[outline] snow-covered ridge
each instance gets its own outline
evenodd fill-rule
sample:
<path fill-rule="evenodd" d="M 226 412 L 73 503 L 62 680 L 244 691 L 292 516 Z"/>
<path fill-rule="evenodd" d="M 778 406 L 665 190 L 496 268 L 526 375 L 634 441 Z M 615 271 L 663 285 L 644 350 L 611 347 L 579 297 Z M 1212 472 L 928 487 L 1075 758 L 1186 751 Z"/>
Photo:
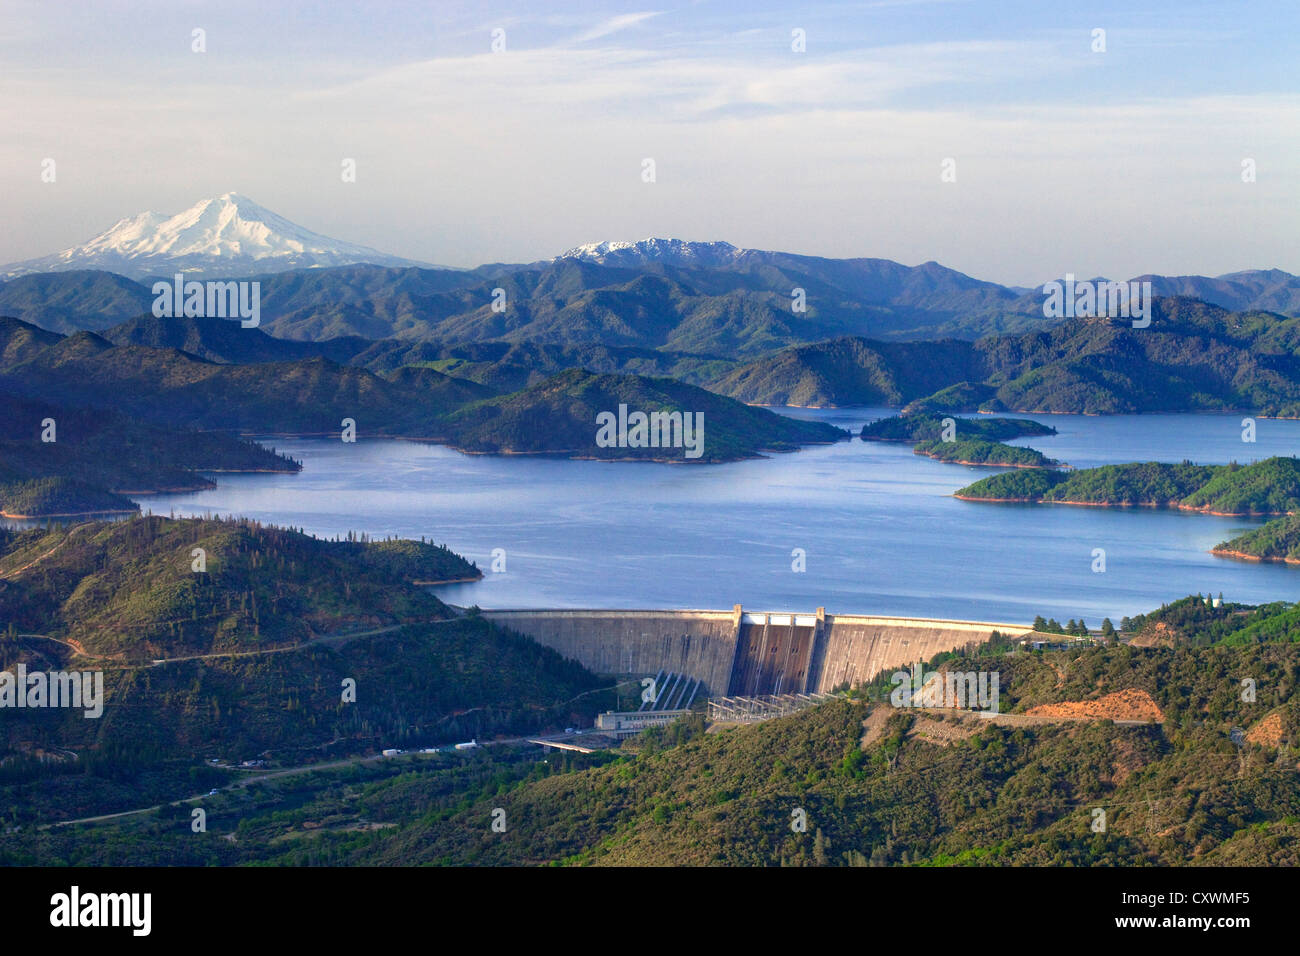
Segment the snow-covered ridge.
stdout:
<path fill-rule="evenodd" d="M 605 241 L 580 245 L 567 250 L 554 259 L 577 258 L 604 264 L 628 264 L 650 261 L 670 262 L 676 264 L 708 266 L 732 261 L 744 251 L 724 241 L 698 242 L 669 238 L 648 238 L 637 242 L 621 241 Z"/>

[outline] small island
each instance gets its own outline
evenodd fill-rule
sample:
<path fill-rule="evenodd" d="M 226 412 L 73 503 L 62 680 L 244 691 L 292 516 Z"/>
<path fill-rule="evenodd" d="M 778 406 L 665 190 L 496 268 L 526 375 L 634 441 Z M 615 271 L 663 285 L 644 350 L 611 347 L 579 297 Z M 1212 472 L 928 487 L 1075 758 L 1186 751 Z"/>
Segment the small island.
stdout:
<path fill-rule="evenodd" d="M 918 443 L 913 449 L 914 454 L 923 455 L 943 462 L 966 465 L 1018 468 L 1047 468 L 1058 467 L 1060 463 L 1031 448 L 1024 448 L 1003 443 L 976 439 L 972 440 L 946 442 L 939 440 L 929 440 Z"/>
<path fill-rule="evenodd" d="M 870 422 L 863 426 L 859 436 L 865 441 L 891 441 L 909 443 L 927 441 L 940 441 L 944 439 L 944 416 L 932 414 L 905 414 Z M 977 440 L 988 442 L 999 442 L 1022 437 L 1056 435 L 1056 429 L 1028 419 L 998 418 L 954 418 L 955 434 L 948 436 L 958 441 Z"/>

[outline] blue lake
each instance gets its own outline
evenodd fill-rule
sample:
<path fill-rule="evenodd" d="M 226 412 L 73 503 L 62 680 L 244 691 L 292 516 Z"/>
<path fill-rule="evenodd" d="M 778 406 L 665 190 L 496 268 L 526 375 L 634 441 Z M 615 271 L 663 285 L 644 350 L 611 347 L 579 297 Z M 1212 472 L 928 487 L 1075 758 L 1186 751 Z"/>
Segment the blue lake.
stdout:
<path fill-rule="evenodd" d="M 486 575 L 480 583 L 441 586 L 437 593 L 451 603 L 488 607 L 729 607 L 737 601 L 755 610 L 813 610 L 1024 622 L 1037 615 L 1098 621 L 1143 612 L 1188 593 L 1209 592 L 1241 601 L 1295 600 L 1300 593 L 1300 568 L 1213 558 L 1208 548 L 1262 522 L 1159 510 L 971 503 L 950 497 L 956 489 L 997 470 L 944 464 L 912 454 L 910 446 L 857 440 L 724 465 L 607 463 L 527 457 L 467 456 L 440 446 L 398 441 L 277 440 L 269 443 L 305 463 L 297 475 L 218 475 L 216 490 L 139 498 L 153 513 L 243 515 L 329 537 L 357 530 L 374 536 L 427 537 L 477 562 Z M 1300 453 L 1300 422 L 1258 420 L 1256 443 L 1242 442 L 1241 416 L 1171 415 L 1099 417 L 1035 415 L 1060 435 L 1019 441 L 1076 467 L 1144 460 L 1224 463 Z M 787 410 L 791 416 L 829 421 L 855 431 L 891 409 Z M 1094 548 L 1105 549 L 1106 572 L 1092 571 Z M 493 549 L 504 550 L 505 572 L 491 573 Z M 792 570 L 794 548 L 805 551 L 806 571 Z"/>

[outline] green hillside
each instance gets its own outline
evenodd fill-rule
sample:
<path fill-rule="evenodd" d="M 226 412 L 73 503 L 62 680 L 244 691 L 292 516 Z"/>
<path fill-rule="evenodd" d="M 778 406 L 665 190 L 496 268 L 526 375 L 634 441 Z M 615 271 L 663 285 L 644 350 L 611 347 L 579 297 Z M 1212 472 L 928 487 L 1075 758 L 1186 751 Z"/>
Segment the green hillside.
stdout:
<path fill-rule="evenodd" d="M 0 316 L 0 367 L 13 365 L 34 357 L 62 339 L 60 335 L 10 317 Z"/>
<path fill-rule="evenodd" d="M 392 339 L 375 342 L 351 361 L 386 376 L 407 366 L 432 368 L 449 375 L 483 385 L 497 393 L 509 393 L 533 386 L 560 372 L 576 368 L 604 374 L 634 374 L 677 378 L 699 386 L 735 364 L 733 360 L 713 355 L 702 355 L 636 346 L 612 346 L 599 343 L 560 345 L 534 341 L 514 342 L 479 342 L 448 346 L 433 342 Z"/>
<path fill-rule="evenodd" d="M 101 331 L 100 336 L 116 345 L 138 345 L 181 350 L 206 361 L 230 364 L 250 364 L 324 357 L 340 363 L 348 363 L 359 353 L 373 344 L 370 340 L 355 336 L 312 342 L 296 341 L 274 338 L 258 328 L 245 329 L 238 321 L 203 317 L 156 317 L 147 313 Z"/>
<path fill-rule="evenodd" d="M 1183 507 L 1223 514 L 1285 514 L 1300 511 L 1300 461 L 1295 458 L 1274 457 L 1248 466 L 1228 465 L 1221 468 L 1209 481 L 1186 497 L 1181 503 Z"/>
<path fill-rule="evenodd" d="M 1103 466 L 1064 473 L 1032 474 L 1006 473 L 985 478 L 957 491 L 955 496 L 969 500 L 1038 501 L 1120 506 L 1165 506 L 1224 515 L 1254 515 L 1287 514 L 1300 511 L 1300 460 L 1276 457 L 1248 465 L 1207 466 L 1150 462 Z"/>
<path fill-rule="evenodd" d="M 410 625 L 341 642 L 314 644 L 286 652 L 184 661 L 137 668 L 105 668 L 103 716 L 91 720 L 70 709 L 8 713 L 0 742 L 0 788 L 9 821 L 25 824 L 124 810 L 186 796 L 240 779 L 237 773 L 208 765 L 212 759 L 226 766 L 259 759 L 280 767 L 302 766 L 390 748 L 417 748 L 503 734 L 530 734 L 590 718 L 596 709 L 612 703 L 591 673 L 531 640 L 497 628 L 481 617 L 468 617 Z M 84 659 L 55 660 L 33 640 L 0 642 L 0 656 L 9 668 L 20 654 L 30 668 L 86 667 Z M 355 701 L 343 701 L 344 681 L 355 681 Z M 39 762 L 39 753 L 61 756 Z"/>
<path fill-rule="evenodd" d="M 945 414 L 961 412 L 976 412 L 996 394 L 996 389 L 990 385 L 964 381 L 943 388 L 925 397 L 911 401 L 903 408 L 902 415 L 920 414 Z"/>
<path fill-rule="evenodd" d="M 321 635 L 449 617 L 441 602 L 411 582 L 452 580 L 480 576 L 476 567 L 444 548 L 421 542 L 324 541 L 293 531 L 240 520 L 170 519 L 154 516 L 115 522 L 96 522 L 13 534 L 0 554 L 0 628 L 11 622 L 19 632 L 50 634 L 75 642 L 89 654 L 126 662 L 145 662 L 157 658 L 295 645 Z M 207 570 L 194 572 L 195 548 L 202 549 Z"/>
<path fill-rule="evenodd" d="M 1282 602 L 1253 606 L 1224 602 L 1216 606 L 1200 594 L 1171 602 L 1154 611 L 1122 620 L 1121 629 L 1125 639 L 1135 641 L 1145 638 L 1155 638 L 1165 646 L 1202 648 L 1217 645 L 1228 647 L 1252 646 L 1269 643 L 1300 643 L 1300 605 Z"/>
<path fill-rule="evenodd" d="M 945 387 L 958 368 L 973 376 L 982 371 L 970 342 L 946 341 L 915 343 L 886 343 L 857 338 L 846 338 L 790 348 L 731 370 L 708 385 L 713 390 L 751 404 L 811 406 L 818 407 L 861 404 L 899 406 Z"/>
<path fill-rule="evenodd" d="M 1292 515 L 1272 520 L 1257 528 L 1217 545 L 1212 551 L 1216 554 L 1290 563 L 1300 563 L 1300 516 Z"/>
<path fill-rule="evenodd" d="M 136 806 L 149 800 L 186 795 L 194 785 L 226 781 L 228 772 L 207 766 L 210 757 L 229 763 L 262 758 L 283 766 L 355 754 L 496 735 L 532 733 L 586 719 L 613 700 L 587 670 L 526 638 L 501 629 L 473 612 L 457 617 L 420 583 L 477 576 L 478 569 L 443 547 L 416 541 L 323 540 L 246 521 L 137 517 L 119 522 L 91 522 L 53 530 L 0 531 L 0 669 L 97 670 L 104 672 L 104 708 L 97 720 L 67 708 L 8 712 L 0 736 L 0 785 L 11 820 L 55 819 Z M 195 548 L 205 551 L 206 571 L 193 571 Z M 343 698 L 351 682 L 356 701 Z"/>
<path fill-rule="evenodd" d="M 381 373 L 424 363 L 503 392 L 515 391 L 578 366 L 607 374 L 671 375 L 751 404 L 837 405 L 886 404 L 922 411 L 1017 411 L 1095 414 L 1200 410 L 1292 417 L 1300 413 L 1300 319 L 1284 313 L 1294 310 L 1294 277 L 1255 275 L 1238 288 L 1231 283 L 1162 281 L 1147 328 L 1119 319 L 1044 320 L 1040 296 L 1019 294 L 928 264 L 910 269 L 880 260 L 824 260 L 773 253 L 769 264 L 745 256 L 725 268 L 689 268 L 667 265 L 607 266 L 571 259 L 525 267 L 490 267 L 464 272 L 362 266 L 262 276 L 264 327 L 247 331 L 219 321 L 153 319 L 138 301 L 145 288 L 107 273 L 25 276 L 0 285 L 0 309 L 63 331 L 94 329 L 124 348 L 176 349 L 217 364 L 301 363 L 321 358 Z M 313 400 L 342 399 L 373 386 L 335 371 L 319 384 Z M 218 387 L 193 368 L 169 373 L 197 391 Z M 8 367 L 35 350 L 34 342 L 6 351 L 0 327 L 0 363 Z M 807 311 L 791 311 L 790 288 L 808 291 Z M 57 387 L 30 369 L 20 377 L 31 389 Z M 114 358 L 122 375 L 144 360 L 124 352 Z M 416 432 L 430 423 L 416 416 L 396 427 Z M 491 308 L 498 288 L 510 303 L 503 313 Z M 1235 312 L 1189 295 L 1236 304 Z M 31 392 L 57 401 L 56 391 Z M 301 421 L 282 430 L 309 430 Z"/>
<path fill-rule="evenodd" d="M 962 340 L 891 341 L 844 334 L 862 315 L 795 324 L 786 309 L 734 291 L 704 297 L 667 276 L 641 275 L 611 290 L 576 292 L 592 269 L 610 279 L 621 271 L 570 262 L 553 274 L 513 273 L 506 283 L 529 300 L 499 315 L 465 288 L 440 288 L 418 302 L 420 308 L 453 310 L 431 325 L 412 319 L 389 338 L 367 343 L 363 333 L 311 342 L 282 340 L 228 322 L 137 318 L 104 331 L 105 338 L 83 332 L 62 339 L 13 319 L 0 321 L 0 390 L 70 405 L 104 404 L 147 421 L 258 434 L 333 434 L 344 417 L 354 418 L 362 435 L 443 438 L 445 417 L 461 402 L 485 397 L 459 382 L 471 381 L 501 394 L 529 389 L 566 370 L 673 377 L 750 404 L 834 405 L 887 404 L 930 415 L 970 410 L 1087 413 L 1242 410 L 1260 416 L 1300 416 L 1300 365 L 1293 355 L 1300 338 L 1300 320 L 1270 313 L 1235 313 L 1192 299 L 1158 299 L 1148 328 L 1104 319 L 1076 319 L 1044 329 L 991 335 L 974 342 Z M 457 380 L 435 386 L 432 377 L 402 370 L 428 368 Z M 320 337 L 340 333 L 341 328 L 317 315 Z M 574 296 L 557 300 L 543 297 L 546 288 Z M 823 341 L 789 343 L 819 333 Z"/>
<path fill-rule="evenodd" d="M 147 286 L 117 274 L 95 270 L 76 270 L 65 272 L 51 272 L 21 276 L 0 284 L 0 315 L 13 316 L 56 333 L 73 333 L 79 331 L 97 331 L 150 311 L 153 297 Z"/>
<path fill-rule="evenodd" d="M 849 335 L 889 339 L 977 338 L 982 335 L 1039 331 L 1053 321 L 1044 318 L 1042 291 L 1013 289 L 975 279 L 931 261 L 911 267 L 883 259 L 831 259 L 775 251 L 733 250 L 674 260 L 628 252 L 601 263 L 567 256 L 529 264 L 492 264 L 469 270 L 362 265 L 303 269 L 259 276 L 263 328 L 280 338 L 309 342 L 347 336 L 435 341 L 447 345 L 506 340 L 574 344 L 601 342 L 752 357 L 758 351 Z M 97 330 L 149 313 L 153 298 L 149 285 L 106 272 L 85 270 L 20 276 L 0 284 L 0 314 L 13 315 L 57 331 Z M 1156 297 L 1190 296 L 1243 314 L 1265 309 L 1290 316 L 1300 314 L 1300 280 L 1280 270 L 1255 270 L 1214 278 L 1149 276 Z M 497 288 L 506 292 L 506 313 L 490 309 Z M 793 289 L 804 290 L 803 311 L 794 311 Z"/>
<path fill-rule="evenodd" d="M 497 394 L 496 390 L 478 383 L 446 374 L 430 366 L 406 365 L 382 375 L 386 380 L 409 389 L 418 394 L 422 403 L 429 407 L 437 416 L 445 416 L 470 403 L 488 398 Z"/>

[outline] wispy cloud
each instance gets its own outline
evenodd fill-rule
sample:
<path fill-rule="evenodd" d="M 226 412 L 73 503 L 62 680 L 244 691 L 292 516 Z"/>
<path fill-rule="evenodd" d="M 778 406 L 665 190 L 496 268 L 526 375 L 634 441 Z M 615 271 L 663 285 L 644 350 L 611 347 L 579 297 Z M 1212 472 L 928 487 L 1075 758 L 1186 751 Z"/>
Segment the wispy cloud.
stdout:
<path fill-rule="evenodd" d="M 635 26 L 661 14 L 658 12 L 640 12 L 621 15 L 610 18 L 573 38 L 571 44 L 580 44 L 603 38 Z"/>
<path fill-rule="evenodd" d="M 686 55 L 629 47 L 523 49 L 508 53 L 436 58 L 381 70 L 355 81 L 295 91 L 292 97 L 306 101 L 368 102 L 375 111 L 418 105 L 444 114 L 509 109 L 525 104 L 541 110 L 588 110 L 591 117 L 608 110 L 624 117 L 638 112 L 683 121 L 701 121 L 729 114 L 822 112 L 881 108 L 898 96 L 945 85 L 968 91 L 977 85 L 1012 82 L 1018 77 L 1045 77 L 1080 70 L 1079 64 L 1038 41 L 956 41 L 871 48 L 818 57 L 772 54 L 763 57 Z"/>

